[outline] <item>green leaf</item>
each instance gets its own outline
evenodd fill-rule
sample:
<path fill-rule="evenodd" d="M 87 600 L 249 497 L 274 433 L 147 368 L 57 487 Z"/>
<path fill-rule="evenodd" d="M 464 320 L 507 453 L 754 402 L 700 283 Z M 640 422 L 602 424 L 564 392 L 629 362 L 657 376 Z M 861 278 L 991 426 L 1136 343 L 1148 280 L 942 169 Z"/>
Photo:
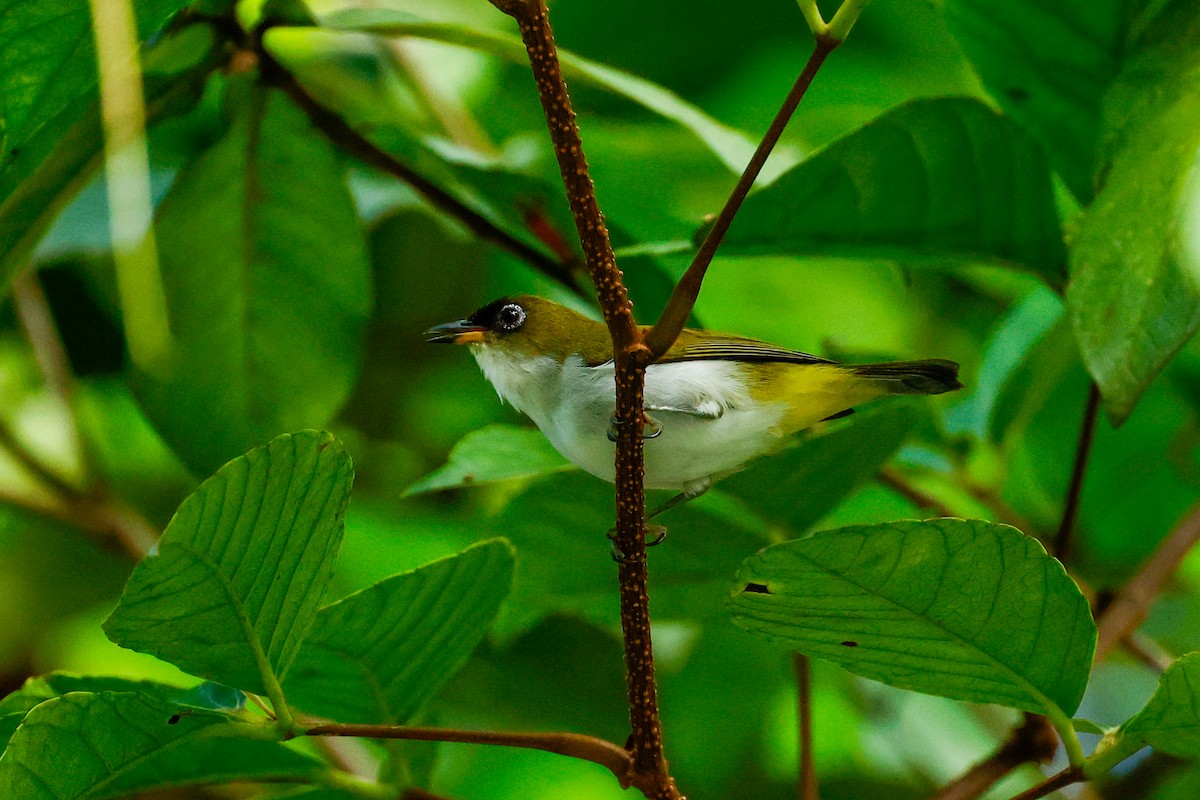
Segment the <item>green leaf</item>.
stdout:
<path fill-rule="evenodd" d="M 553 449 L 553 447 L 537 429 L 497 424 L 471 432 L 455 445 L 446 464 L 408 487 L 403 494 L 408 496 L 456 487 L 471 486 L 516 478 L 533 477 L 575 468 Z"/>
<path fill-rule="evenodd" d="M 1151 746 L 1167 754 L 1184 758 L 1200 758 L 1200 652 L 1194 652 L 1181 657 L 1163 673 L 1158 688 L 1146 706 L 1122 726 L 1119 734 L 1131 743 Z"/>
<path fill-rule="evenodd" d="M 999 704 L 1067 719 L 1076 710 L 1087 684 L 1097 634 L 1086 600 L 1060 565 L 1035 540 L 1010 527 L 984 521 L 947 518 L 842 528 L 767 548 L 745 562 L 728 603 L 737 623 L 748 630 L 771 638 L 808 655 L 828 659 L 857 674 L 899 687 L 970 702 Z"/>
<path fill-rule="evenodd" d="M 1104 138 L 1107 157 L 1102 164 L 1102 189 L 1083 217 L 1071 251 L 1071 281 L 1067 294 L 1070 315 L 1086 366 L 1101 388 L 1109 416 L 1117 424 L 1128 416 L 1144 389 L 1200 326 L 1200 123 L 1200 20 L 1194 2 L 1175 0 L 1160 15 L 1137 44 L 1105 99 Z"/>
<path fill-rule="evenodd" d="M 103 136 L 100 126 L 98 104 L 93 92 L 88 92 L 85 100 L 70 105 L 45 124 L 20 148 L 9 147 L 0 158 L 0 249 L 0 289 L 5 287 L 16 272 L 25 267 L 34 248 L 69 201 L 91 178 L 101 163 Z M 145 74 L 147 126 L 183 113 L 194 107 L 209 71 L 207 63 L 161 74 Z M 167 37 L 146 51 L 144 65 L 148 70 L 158 61 L 160 52 L 174 44 L 176 37 Z M 4 127 L 0 121 L 0 139 Z M 0 29 L 8 21 L 0 21 Z"/>
<path fill-rule="evenodd" d="M 998 3 L 991 0 L 948 0 L 944 5 L 946 22 L 990 93 L 1005 113 L 1027 129 L 1048 154 L 1052 164 L 1079 200 L 1086 201 L 1092 196 L 1100 113 L 1101 97 L 1119 69 L 1118 57 L 1125 34 L 1125 25 L 1134 4 L 1131 0 L 1061 0 L 1051 3 L 1023 0 Z"/>
<path fill-rule="evenodd" d="M 797 445 L 753 461 L 744 471 L 723 479 L 715 486 L 721 492 L 735 496 L 764 519 L 785 525 L 797 534 L 802 533 L 822 518 L 856 487 L 876 474 L 906 439 L 917 420 L 917 411 L 911 404 L 896 402 L 857 415 L 833 430 L 803 438 Z"/>
<path fill-rule="evenodd" d="M 0 759 L 0 796 L 25 800 L 97 800 L 175 786 L 251 779 L 270 780 L 311 778 L 324 770 L 316 760 L 262 738 L 263 726 L 235 722 L 225 715 L 190 710 L 150 696 L 128 692 L 74 693 L 44 702 L 31 710 Z"/>
<path fill-rule="evenodd" d="M 653 82 L 574 54 L 560 47 L 557 51 L 565 77 L 569 80 L 583 80 L 621 96 L 692 131 L 732 172 L 741 173 L 757 145 L 744 134 L 718 121 L 672 92 Z M 372 33 L 389 36 L 425 38 L 486 52 L 519 65 L 527 65 L 529 59 L 519 36 L 469 28 L 463 25 L 423 21 L 409 14 L 388 9 L 351 8 L 318 15 L 323 27 Z"/>
<path fill-rule="evenodd" d="M 514 552 L 504 540 L 494 540 L 471 547 L 458 555 L 391 577 L 322 609 L 285 682 L 284 689 L 291 703 L 310 713 L 343 722 L 406 722 L 461 668 L 485 634 L 500 605 L 511 589 Z"/>
<path fill-rule="evenodd" d="M 352 477 L 351 461 L 341 446 L 327 433 L 310 431 L 285 435 L 227 464 L 183 502 L 153 553 L 136 567 L 114 612 L 103 626 L 116 644 L 160 657 L 191 673 L 226 685 L 276 697 L 279 677 L 285 673 L 315 619 L 340 545 Z"/>
<path fill-rule="evenodd" d="M 161 373 L 138 375 L 134 389 L 151 419 L 185 461 L 203 474 L 281 431 L 326 425 L 348 394 L 356 378 L 370 302 L 370 275 L 363 235 L 338 157 L 328 143 L 281 93 L 234 82 L 227 97 L 232 119 L 225 137 L 183 169 L 159 209 L 156 228 L 174 345 L 170 361 Z"/>
<path fill-rule="evenodd" d="M 1031 271 L 1058 288 L 1065 280 L 1065 252 L 1048 169 L 1039 148 L 1017 126 L 974 99 L 943 98 L 910 102 L 893 110 L 821 151 L 747 199 L 723 244 L 727 254 L 796 254 L 896 260 L 908 264 L 985 263 Z"/>

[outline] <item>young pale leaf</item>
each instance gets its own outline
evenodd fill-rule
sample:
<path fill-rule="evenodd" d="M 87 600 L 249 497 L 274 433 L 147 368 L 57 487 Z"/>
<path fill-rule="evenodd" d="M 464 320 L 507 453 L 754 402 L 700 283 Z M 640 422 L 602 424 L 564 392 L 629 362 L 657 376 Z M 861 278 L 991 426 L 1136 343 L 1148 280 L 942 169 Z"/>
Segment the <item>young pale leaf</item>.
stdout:
<path fill-rule="evenodd" d="M 261 727 L 235 722 L 225 715 L 187 709 L 148 695 L 122 692 L 72 693 L 43 702 L 28 713 L 0 760 L 0 797 L 28 800 L 99 800 L 181 785 L 253 779 L 270 780 L 312 778 L 324 769 L 320 762 L 272 741 L 252 737 Z"/>
<path fill-rule="evenodd" d="M 512 585 L 513 551 L 503 540 L 494 540 L 470 548 L 458 555 L 385 580 L 322 609 L 283 686 L 292 704 L 313 714 L 344 722 L 404 723 L 460 669 L 480 641 Z"/>
<path fill-rule="evenodd" d="M 332 572 L 343 530 L 343 516 L 350 492 L 352 469 L 348 455 L 328 433 L 309 431 L 282 436 L 227 464 L 182 503 L 152 555 L 136 567 L 115 610 L 103 626 L 116 644 L 156 656 L 198 676 L 257 693 L 269 694 L 290 664 L 313 623 Z"/>
<path fill-rule="evenodd" d="M 896 403 L 859 413 L 841 427 L 829 432 L 802 439 L 797 445 L 756 460 L 744 471 L 728 477 L 716 485 L 719 490 L 737 497 L 765 519 L 788 526 L 795 533 L 801 533 L 817 522 L 860 484 L 874 476 L 902 444 L 916 422 L 917 410 L 910 404 Z"/>
<path fill-rule="evenodd" d="M 171 361 L 160 373 L 139 375 L 134 387 L 150 418 L 185 461 L 203 475 L 280 431 L 324 425 L 344 400 L 355 379 L 370 301 L 369 269 L 362 232 L 337 154 L 283 94 L 234 81 L 227 96 L 233 121 L 223 139 L 182 170 L 159 209 L 156 227 L 174 344 Z"/>
<path fill-rule="evenodd" d="M 1200 652 L 1193 652 L 1179 659 L 1164 672 L 1156 692 L 1144 708 L 1122 726 L 1121 735 L 1132 744 L 1149 745 L 1165 753 L 1184 758 L 1200 758 Z"/>
<path fill-rule="evenodd" d="M 1047 555 L 1039 542 L 1006 525 L 949 518 L 849 527 L 770 547 L 746 561 L 729 602 L 736 623 L 750 631 L 770 637 L 806 654 L 834 661 L 852 672 L 902 688 L 966 701 L 999 704 L 1068 719 L 1078 706 L 1088 680 L 1097 633 L 1086 600 L 1058 562 Z"/>
<path fill-rule="evenodd" d="M 495 424 L 469 433 L 455 445 L 446 464 L 408 487 L 403 494 L 408 496 L 456 487 L 471 486 L 516 478 L 531 477 L 572 469 L 572 465 L 561 456 L 537 429 Z"/>
<path fill-rule="evenodd" d="M 740 173 L 755 150 L 755 143 L 744 134 L 712 118 L 699 108 L 659 85 L 629 73 L 606 66 L 558 48 L 558 56 L 567 79 L 586 81 L 627 99 L 690 130 L 732 171 Z M 461 25 L 424 21 L 404 12 L 383 8 L 346 8 L 319 15 L 323 27 L 367 32 L 383 35 L 425 38 L 482 51 L 521 65 L 529 63 L 521 37 L 502 33 L 478 30 Z"/>
<path fill-rule="evenodd" d="M 1130 0 L 1058 0 L 1052 4 L 1033 0 L 1009 0 L 1000 4 L 991 0 L 947 0 L 943 7 L 947 23 L 988 90 L 1004 112 L 1023 126 L 1045 148 L 1053 165 L 1077 197 L 1084 202 L 1092 196 L 1101 99 L 1119 67 L 1118 58 L 1131 8 Z"/>
<path fill-rule="evenodd" d="M 913 101 L 891 111 L 821 151 L 749 198 L 725 239 L 723 253 L 827 255 L 897 260 L 906 263 L 989 263 L 1031 271 L 1058 288 L 1065 280 L 1065 250 L 1053 196 L 1049 169 L 1037 145 L 1013 123 L 974 99 L 943 98 Z"/>
<path fill-rule="evenodd" d="M 1108 157 L 1103 161 L 1101 191 L 1083 216 L 1071 253 L 1071 281 L 1067 295 L 1069 312 L 1087 368 L 1100 386 L 1111 420 L 1122 422 L 1150 382 L 1200 326 L 1200 81 L 1200 17 L 1192 0 L 1177 0 L 1166 7 L 1136 45 L 1105 100 L 1104 141 Z"/>

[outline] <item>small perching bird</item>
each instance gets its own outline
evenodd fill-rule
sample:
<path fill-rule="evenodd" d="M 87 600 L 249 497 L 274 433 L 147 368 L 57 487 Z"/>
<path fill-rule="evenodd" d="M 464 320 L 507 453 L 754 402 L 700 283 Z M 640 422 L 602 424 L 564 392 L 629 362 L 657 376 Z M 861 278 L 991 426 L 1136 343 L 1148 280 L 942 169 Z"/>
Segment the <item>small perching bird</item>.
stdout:
<path fill-rule="evenodd" d="M 849 413 L 860 403 L 890 394 L 939 394 L 960 388 L 957 363 L 937 359 L 848 366 L 752 339 L 686 328 L 666 354 L 646 369 L 644 402 L 648 421 L 645 451 L 645 487 L 652 489 L 672 489 L 690 498 L 702 493 L 717 479 L 738 470 L 749 460 L 775 448 L 784 437 L 823 421 Z M 611 341 L 607 326 L 554 302 L 534 296 L 519 296 L 490 302 L 465 319 L 433 327 L 427 334 L 429 342 L 469 345 L 483 372 L 503 400 L 530 417 L 561 455 L 579 467 L 605 481 L 614 482 L 613 412 L 615 391 Z"/>

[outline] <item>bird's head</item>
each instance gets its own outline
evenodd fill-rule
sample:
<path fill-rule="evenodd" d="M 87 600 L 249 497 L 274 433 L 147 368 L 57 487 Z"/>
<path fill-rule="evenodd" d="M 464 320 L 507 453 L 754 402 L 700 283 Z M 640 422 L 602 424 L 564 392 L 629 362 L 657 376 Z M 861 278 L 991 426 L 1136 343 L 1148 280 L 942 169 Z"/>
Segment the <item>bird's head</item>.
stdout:
<path fill-rule="evenodd" d="M 561 305 L 538 297 L 525 295 L 501 298 L 481 307 L 464 319 L 436 326 L 426 331 L 427 342 L 471 345 L 512 358 L 532 358 L 548 356 L 560 362 L 573 353 L 581 354 L 585 361 L 606 360 L 611 357 L 611 343 L 604 325 Z"/>

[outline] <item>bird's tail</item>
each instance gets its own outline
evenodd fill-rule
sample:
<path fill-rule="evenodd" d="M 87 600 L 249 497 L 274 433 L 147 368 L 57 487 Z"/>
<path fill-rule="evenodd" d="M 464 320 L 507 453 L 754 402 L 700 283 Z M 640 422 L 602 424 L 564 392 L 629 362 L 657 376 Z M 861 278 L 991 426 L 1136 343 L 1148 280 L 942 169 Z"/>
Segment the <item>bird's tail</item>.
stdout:
<path fill-rule="evenodd" d="M 888 394 L 939 394 L 962 388 L 962 384 L 958 380 L 958 363 L 940 359 L 924 360 L 858 365 L 846 365 L 846 369 L 853 374 L 879 382 Z"/>

